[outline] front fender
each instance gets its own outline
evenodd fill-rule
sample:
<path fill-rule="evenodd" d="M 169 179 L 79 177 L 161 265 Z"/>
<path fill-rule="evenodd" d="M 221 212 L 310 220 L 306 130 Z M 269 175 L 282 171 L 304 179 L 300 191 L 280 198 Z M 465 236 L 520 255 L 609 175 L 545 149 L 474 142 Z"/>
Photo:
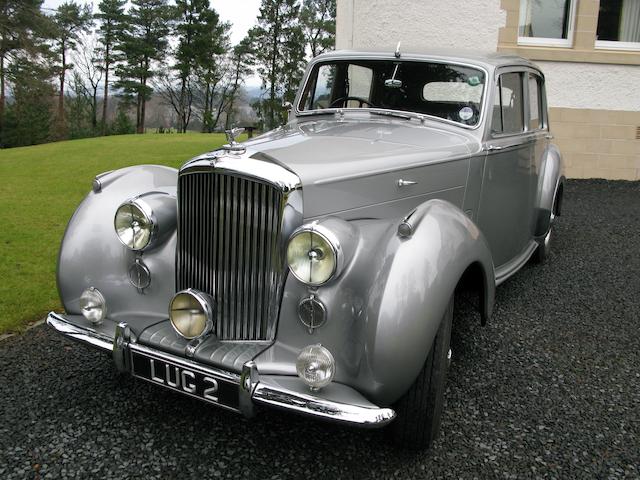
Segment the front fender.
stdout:
<path fill-rule="evenodd" d="M 469 266 L 478 265 L 483 273 L 485 317 L 491 312 L 495 288 L 492 258 L 482 234 L 469 218 L 452 204 L 441 200 L 430 200 L 418 207 L 410 217 L 414 227 L 411 237 L 401 237 L 398 233 L 398 220 L 361 220 L 352 222 L 357 231 L 358 243 L 353 257 L 340 276 L 314 293 L 326 306 L 328 319 L 324 325 L 310 334 L 298 319 L 297 306 L 301 299 L 310 294 L 307 288 L 290 274 L 285 287 L 276 344 L 256 359 L 261 372 L 295 375 L 295 358 L 302 347 L 319 342 L 333 353 L 337 363 L 336 381 L 353 386 L 371 400 L 380 404 L 391 404 L 407 390 L 423 366 L 441 319 L 458 282 Z"/>
<path fill-rule="evenodd" d="M 94 184 L 94 188 L 78 207 L 68 224 L 61 245 L 58 259 L 57 276 L 58 289 L 65 311 L 70 314 L 80 314 L 79 298 L 83 290 L 91 286 L 100 290 L 106 299 L 108 317 L 116 322 L 121 319 L 131 322 L 131 318 L 145 318 L 151 321 L 167 318 L 168 302 L 174 294 L 175 231 L 168 234 L 157 246 L 138 254 L 125 247 L 117 238 L 113 223 L 116 210 L 125 200 L 152 191 L 165 193 L 176 198 L 177 170 L 162 166 L 144 165 L 125 168 L 101 176 Z M 139 257 L 151 271 L 151 284 L 140 293 L 129 281 L 129 268 Z"/>
<path fill-rule="evenodd" d="M 535 237 L 543 237 L 549 231 L 552 211 L 559 186 L 564 182 L 563 169 L 563 162 L 561 154 L 557 146 L 550 144 L 546 151 L 540 169 L 538 185 L 536 208 L 537 215 L 536 216 Z"/>
<path fill-rule="evenodd" d="M 446 201 L 432 200 L 420 206 L 411 216 L 408 222 L 413 222 L 411 237 L 404 238 L 396 235 L 389 246 L 394 252 L 387 260 L 385 271 L 385 281 L 380 283 L 375 295 L 371 296 L 368 307 L 368 316 L 375 319 L 376 328 L 369 330 L 366 344 L 370 359 L 370 368 L 377 382 L 391 386 L 396 393 L 406 391 L 421 370 L 450 299 L 459 281 L 469 266 L 479 264 L 483 275 L 485 298 L 483 315 L 489 316 L 493 306 L 495 284 L 492 258 L 484 237 L 474 223 L 456 207 Z"/>

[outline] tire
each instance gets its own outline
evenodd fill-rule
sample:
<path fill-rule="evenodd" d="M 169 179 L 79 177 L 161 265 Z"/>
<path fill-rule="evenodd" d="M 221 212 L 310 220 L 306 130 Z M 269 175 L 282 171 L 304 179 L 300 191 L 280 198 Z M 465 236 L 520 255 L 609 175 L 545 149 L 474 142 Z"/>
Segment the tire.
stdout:
<path fill-rule="evenodd" d="M 407 392 L 393 405 L 398 417 L 387 428 L 387 433 L 393 443 L 404 448 L 416 450 L 429 448 L 438 434 L 441 415 L 443 409 L 446 378 L 450 359 L 449 353 L 450 349 L 451 329 L 453 316 L 453 296 L 452 296 L 443 317 L 429 353 L 422 369 L 414 382 Z"/>

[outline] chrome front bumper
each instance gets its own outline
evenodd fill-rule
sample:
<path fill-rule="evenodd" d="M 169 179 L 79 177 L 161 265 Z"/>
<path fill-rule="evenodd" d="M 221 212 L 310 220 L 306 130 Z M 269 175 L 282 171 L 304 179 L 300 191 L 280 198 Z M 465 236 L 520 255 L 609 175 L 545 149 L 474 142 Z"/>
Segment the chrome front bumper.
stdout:
<path fill-rule="evenodd" d="M 291 411 L 316 418 L 362 427 L 378 428 L 386 425 L 395 418 L 395 411 L 389 408 L 381 408 L 369 402 L 357 392 L 348 386 L 336 383 L 331 384 L 331 391 L 310 392 L 298 378 L 269 375 L 260 375 L 256 364 L 252 361 L 246 362 L 240 375 L 199 363 L 138 344 L 126 323 L 121 323 L 116 326 L 113 336 L 81 325 L 73 324 L 62 315 L 51 312 L 47 318 L 47 324 L 60 334 L 68 338 L 97 348 L 112 354 L 116 366 L 120 371 L 132 373 L 132 352 L 153 356 L 171 363 L 212 375 L 237 384 L 239 388 L 238 407 L 237 411 L 249 418 L 255 415 L 255 405 L 264 405 Z"/>

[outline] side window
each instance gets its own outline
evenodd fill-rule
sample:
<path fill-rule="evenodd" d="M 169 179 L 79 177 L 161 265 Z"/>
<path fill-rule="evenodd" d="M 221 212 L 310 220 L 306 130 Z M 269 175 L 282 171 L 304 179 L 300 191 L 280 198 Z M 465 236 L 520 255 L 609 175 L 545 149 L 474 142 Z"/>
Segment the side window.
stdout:
<path fill-rule="evenodd" d="M 542 128 L 543 124 L 543 117 L 541 95 L 541 82 L 539 77 L 530 73 L 528 76 L 529 98 L 529 130 L 536 130 Z"/>
<path fill-rule="evenodd" d="M 372 87 L 373 71 L 372 69 L 358 65 L 350 64 L 348 68 L 348 77 L 349 85 L 348 96 L 353 97 L 358 97 L 369 101 Z M 349 107 L 359 107 L 361 104 L 357 101 L 349 101 L 346 106 Z"/>
<path fill-rule="evenodd" d="M 502 74 L 499 78 L 499 85 L 494 108 L 493 123 L 492 129 L 494 133 L 510 134 L 519 133 L 524 130 L 523 88 L 522 73 L 515 72 Z"/>

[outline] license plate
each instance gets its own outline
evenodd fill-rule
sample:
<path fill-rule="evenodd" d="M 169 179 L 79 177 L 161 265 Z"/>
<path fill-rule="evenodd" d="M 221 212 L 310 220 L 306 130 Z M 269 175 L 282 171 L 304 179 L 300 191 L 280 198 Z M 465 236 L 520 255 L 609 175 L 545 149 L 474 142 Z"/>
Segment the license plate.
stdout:
<path fill-rule="evenodd" d="M 149 355 L 132 350 L 131 354 L 132 362 L 132 374 L 137 377 L 182 393 L 229 409 L 238 410 L 238 396 L 239 388 L 237 384 L 209 372 L 200 371 L 196 368 L 191 368 L 180 365 Z"/>

